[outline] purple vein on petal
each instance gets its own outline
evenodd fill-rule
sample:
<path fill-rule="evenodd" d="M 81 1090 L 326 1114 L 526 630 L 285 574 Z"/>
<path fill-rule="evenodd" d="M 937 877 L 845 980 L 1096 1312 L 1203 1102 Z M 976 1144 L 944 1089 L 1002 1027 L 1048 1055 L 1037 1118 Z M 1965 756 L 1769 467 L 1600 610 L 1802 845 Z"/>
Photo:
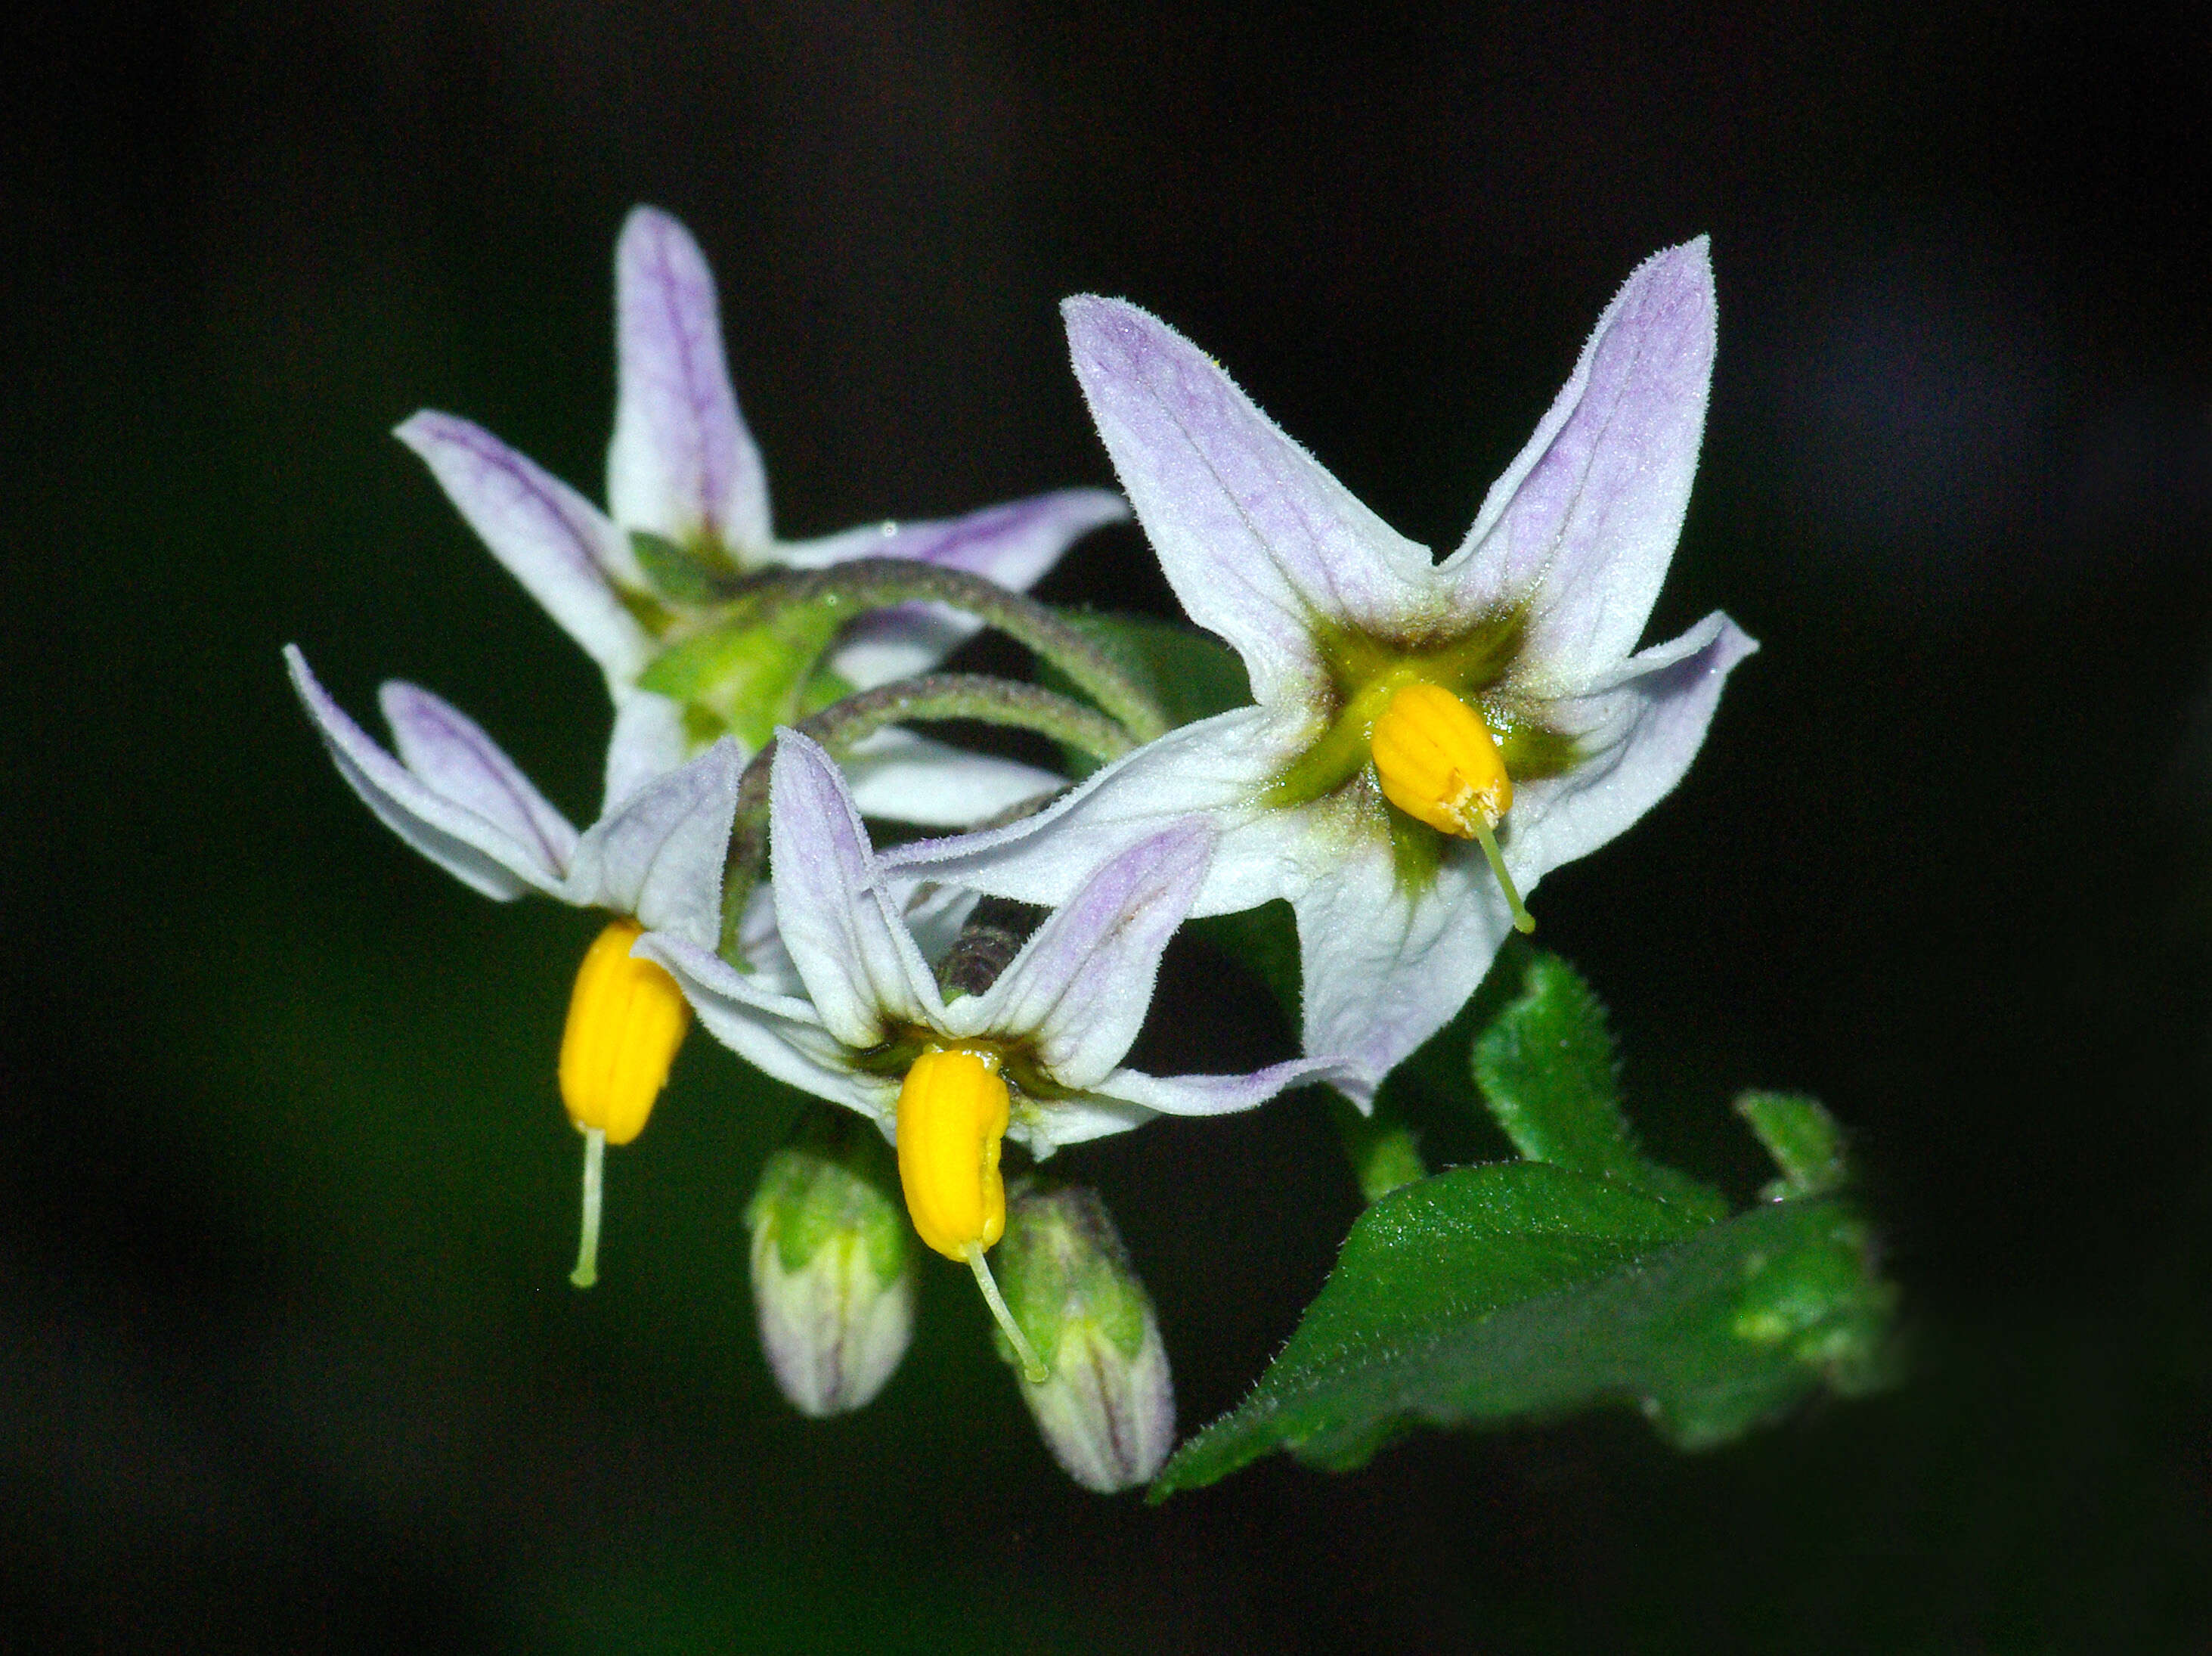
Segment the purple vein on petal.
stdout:
<path fill-rule="evenodd" d="M 557 878 L 565 875 L 574 850 L 574 831 L 511 765 L 477 725 L 438 697 L 404 681 L 393 680 L 384 685 L 379 697 L 403 762 L 428 784 L 455 801 L 495 819 L 520 838 L 526 836 L 543 854 L 544 865 Z M 550 814 L 564 831 L 557 845 L 544 818 Z M 454 787 L 457 771 L 466 772 L 461 786 L 477 782 L 464 794 Z"/>
<path fill-rule="evenodd" d="M 562 500 L 550 477 L 480 426 L 455 416 L 426 409 L 403 423 L 396 433 L 439 472 L 460 471 L 446 455 L 447 451 L 459 451 L 479 473 L 503 480 L 506 509 L 540 513 L 562 532 L 558 540 L 538 537 L 540 545 L 562 547 L 577 578 L 605 585 L 609 575 L 593 545 L 599 534 L 599 524 L 575 509 L 583 502 Z M 474 491 L 471 502 L 455 501 L 473 521 L 472 506 L 485 503 L 483 493 Z"/>
<path fill-rule="evenodd" d="M 679 222 L 653 209 L 639 208 L 626 226 L 618 253 L 619 356 L 622 396 L 610 469 L 610 502 L 623 522 L 678 536 L 702 531 L 732 550 L 748 549 L 768 539 L 764 481 L 729 381 L 714 279 L 696 245 Z"/>

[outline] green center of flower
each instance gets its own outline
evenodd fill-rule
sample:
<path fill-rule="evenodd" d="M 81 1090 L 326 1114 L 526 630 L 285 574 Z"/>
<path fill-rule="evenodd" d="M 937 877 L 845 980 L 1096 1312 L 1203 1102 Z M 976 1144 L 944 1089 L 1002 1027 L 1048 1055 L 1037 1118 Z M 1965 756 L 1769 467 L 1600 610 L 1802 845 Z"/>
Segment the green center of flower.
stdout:
<path fill-rule="evenodd" d="M 1287 807 L 1313 803 L 1366 782 L 1380 825 L 1389 828 L 1401 880 L 1420 886 L 1432 877 L 1447 838 L 1433 823 L 1401 809 L 1373 779 L 1373 745 L 1376 725 L 1407 691 L 1429 686 L 1463 703 L 1491 740 L 1507 780 L 1502 795 L 1510 800 L 1512 786 L 1564 773 L 1578 758 L 1573 739 L 1546 724 L 1535 698 L 1515 691 L 1511 670 L 1521 654 L 1528 630 L 1526 608 L 1516 606 L 1491 613 L 1445 636 L 1384 637 L 1316 618 L 1311 629 L 1328 681 L 1327 721 L 1314 740 L 1278 775 L 1263 797 L 1267 804 Z"/>
<path fill-rule="evenodd" d="M 765 744 L 778 724 L 796 723 L 850 693 L 853 687 L 819 663 L 850 614 L 833 594 L 784 601 L 781 582 L 770 576 L 726 603 L 694 612 L 672 623 L 661 635 L 669 644 L 640 674 L 639 685 L 682 704 L 688 736 L 701 749 L 726 731 L 756 751 Z"/>
<path fill-rule="evenodd" d="M 859 1073 L 885 1079 L 904 1076 L 919 1057 L 933 1049 L 957 1046 L 988 1059 L 1012 1090 L 1014 1120 L 1033 1118 L 1035 1105 L 1066 1099 L 1079 1095 L 1053 1079 L 1042 1066 L 1030 1038 L 1025 1035 L 988 1034 L 954 1037 L 926 1026 L 899 1024 L 888 1026 L 881 1042 L 874 1047 L 848 1053 L 848 1062 Z"/>
<path fill-rule="evenodd" d="M 1383 637 L 1316 618 L 1310 626 L 1329 684 L 1328 722 L 1316 740 L 1274 779 L 1266 801 L 1280 807 L 1306 804 L 1334 793 L 1358 777 L 1368 766 L 1374 724 L 1401 691 L 1419 683 L 1433 685 L 1466 702 L 1480 717 L 1495 740 L 1509 776 L 1516 783 L 1560 774 L 1577 758 L 1572 740 L 1543 723 L 1534 699 L 1514 693 L 1510 673 L 1526 641 L 1526 610 L 1517 606 L 1489 614 L 1446 636 Z"/>

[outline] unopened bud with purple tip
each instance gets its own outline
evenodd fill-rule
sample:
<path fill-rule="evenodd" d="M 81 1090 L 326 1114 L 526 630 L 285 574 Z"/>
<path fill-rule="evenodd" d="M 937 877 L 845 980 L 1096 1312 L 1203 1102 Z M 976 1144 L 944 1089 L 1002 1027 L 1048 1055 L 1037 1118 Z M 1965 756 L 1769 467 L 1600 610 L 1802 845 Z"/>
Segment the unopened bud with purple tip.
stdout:
<path fill-rule="evenodd" d="M 872 1126 L 845 1111 L 817 1105 L 804 1116 L 791 1141 L 770 1155 L 745 1217 L 751 1232 L 750 1272 L 763 1344 L 780 1389 L 800 1412 L 819 1418 L 858 1409 L 872 1400 L 895 1371 L 912 1337 L 915 1296 L 915 1257 L 890 1152 Z"/>
<path fill-rule="evenodd" d="M 1014 1316 L 1050 1372 L 1046 1380 L 1022 1383 L 1021 1393 L 1055 1460 L 1079 1484 L 1106 1495 L 1146 1483 L 1159 1470 L 1173 1444 L 1176 1410 L 1169 1362 L 1152 1302 L 1102 1200 L 1087 1188 L 1025 1178 L 1008 1191 L 1005 1233 L 994 1252 L 999 1280 Z M 1016 1364 L 1011 1346 L 999 1336 L 1001 1357 Z"/>

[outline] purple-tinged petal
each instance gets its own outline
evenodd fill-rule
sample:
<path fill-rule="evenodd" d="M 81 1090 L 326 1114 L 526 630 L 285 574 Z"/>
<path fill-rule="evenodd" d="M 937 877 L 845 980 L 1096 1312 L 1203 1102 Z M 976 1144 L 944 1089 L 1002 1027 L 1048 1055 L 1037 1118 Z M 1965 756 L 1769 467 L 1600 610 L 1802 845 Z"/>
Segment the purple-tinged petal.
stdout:
<path fill-rule="evenodd" d="M 939 604 L 908 604 L 862 616 L 845 628 L 824 660 L 829 669 L 857 690 L 866 690 L 932 670 L 982 627 L 981 622 Z"/>
<path fill-rule="evenodd" d="M 1039 1105 L 1019 1099 L 1014 1103 L 1008 1135 L 1028 1149 L 1035 1159 L 1042 1161 L 1061 1148 L 1125 1132 L 1144 1125 L 1157 1117 L 1154 1111 L 1095 1092 Z"/>
<path fill-rule="evenodd" d="M 805 988 L 777 932 L 774 892 L 769 884 L 759 883 L 753 888 L 739 925 L 738 948 L 745 970 L 743 974 L 755 990 L 790 998 L 804 999 Z"/>
<path fill-rule="evenodd" d="M 685 766 L 647 785 L 587 831 L 578 845 L 568 882 L 568 899 L 580 905 L 599 906 L 637 917 L 647 928 L 708 946 L 720 936 L 721 877 L 744 758 L 735 742 L 725 740 Z"/>
<path fill-rule="evenodd" d="M 939 1023 L 944 1011 L 933 982 L 882 881 L 856 807 L 836 765 L 818 746 L 801 734 L 780 729 L 771 774 L 771 857 L 780 933 L 826 1028 L 851 1048 L 868 1048 L 885 1038 L 887 1019 L 917 1024 Z"/>
<path fill-rule="evenodd" d="M 1183 818 L 1208 817 L 1222 837 L 1190 912 L 1200 916 L 1249 908 L 1326 873 L 1329 841 L 1314 842 L 1310 811 L 1273 808 L 1260 802 L 1270 782 L 1303 747 L 1303 723 L 1298 719 L 1253 706 L 1180 728 L 1103 770 L 1047 811 L 1007 827 L 898 846 L 884 854 L 883 868 L 895 880 L 946 880 L 993 894 L 1050 906 L 1066 902 L 1100 865 Z"/>
<path fill-rule="evenodd" d="M 1579 737 L 1587 757 L 1564 775 L 1520 788 L 1505 821 L 1504 855 L 1524 894 L 1549 870 L 1591 852 L 1628 828 L 1676 786 L 1701 746 L 1728 674 L 1758 645 L 1723 614 L 1715 612 L 1677 638 L 1639 653 L 1583 697 L 1553 703 L 1547 713 Z"/>
<path fill-rule="evenodd" d="M 1355 1073 L 1340 1060 L 1298 1058 L 1243 1075 L 1194 1075 L 1157 1077 L 1131 1069 L 1115 1069 L 1082 1095 L 1042 1104 L 1017 1101 L 1009 1134 L 1042 1160 L 1059 1148 L 1141 1127 L 1161 1115 L 1203 1116 L 1232 1113 L 1255 1107 L 1292 1087 L 1317 1083 L 1346 1084 Z"/>
<path fill-rule="evenodd" d="M 382 749 L 345 714 L 313 677 L 297 647 L 287 645 L 284 654 L 295 687 L 344 779 L 373 813 L 409 845 L 479 892 L 504 902 L 532 889 L 560 897 L 563 871 L 548 862 L 538 836 L 522 839 L 469 807 L 445 796 Z"/>
<path fill-rule="evenodd" d="M 969 752 L 898 728 L 881 731 L 854 746 L 842 762 L 855 801 L 864 817 L 916 824 L 927 827 L 961 827 L 994 816 L 1017 804 L 1057 791 L 1066 785 L 1065 777 L 1019 762 Z"/>
<path fill-rule="evenodd" d="M 1194 1117 L 1233 1113 L 1254 1108 L 1294 1087 L 1322 1083 L 1342 1085 L 1355 1080 L 1357 1072 L 1343 1061 L 1328 1058 L 1304 1058 L 1282 1062 L 1244 1075 L 1202 1075 L 1158 1077 L 1132 1069 L 1117 1069 L 1096 1083 L 1091 1091 L 1160 1114 Z"/>
<path fill-rule="evenodd" d="M 998 505 L 954 519 L 868 526 L 813 541 L 784 544 L 776 550 L 780 559 L 800 569 L 819 569 L 862 557 L 903 557 L 981 575 L 1012 590 L 1024 591 L 1056 563 L 1066 549 L 1093 529 L 1128 517 L 1127 503 L 1110 491 L 1075 488 Z M 863 618 L 847 630 L 829 660 L 832 668 L 856 688 L 866 689 L 928 670 L 981 627 L 976 618 L 942 606 L 915 604 Z"/>
<path fill-rule="evenodd" d="M 1427 551 L 1394 532 L 1255 407 L 1213 360 L 1158 319 L 1123 301 L 1080 295 L 1062 303 L 1076 370 L 1100 433 L 1166 575 L 1192 619 L 1230 642 L 1245 659 L 1257 701 L 1269 706 L 1304 700 L 1321 669 L 1310 635 L 1316 617 L 1390 632 L 1431 619 L 1441 600 Z"/>
<path fill-rule="evenodd" d="M 898 557 L 979 575 L 1012 590 L 1025 590 L 1053 566 L 1067 548 L 1095 528 L 1128 519 L 1130 508 L 1120 496 L 1108 490 L 1078 487 L 1004 502 L 950 519 L 871 524 L 813 540 L 781 543 L 777 558 L 795 568 L 817 569 L 862 557 Z"/>
<path fill-rule="evenodd" d="M 380 702 L 402 763 L 437 793 L 490 822 L 519 843 L 534 847 L 542 867 L 556 875 L 569 868 L 578 840 L 577 830 L 538 791 L 477 724 L 433 693 L 394 679 L 380 687 Z"/>
<path fill-rule="evenodd" d="M 608 464 L 609 510 L 623 527 L 644 529 L 680 542 L 704 534 L 733 552 L 758 558 L 771 541 L 769 500 L 761 456 L 739 414 L 726 365 L 713 277 L 696 242 L 677 219 L 641 206 L 626 220 L 617 251 L 617 405 Z"/>
<path fill-rule="evenodd" d="M 684 764 L 690 744 L 684 728 L 683 709 L 678 703 L 653 692 L 630 687 L 617 687 L 614 691 L 615 714 L 605 762 L 602 816 L 612 812 L 645 786 Z"/>
<path fill-rule="evenodd" d="M 474 423 L 447 414 L 423 410 L 397 428 L 394 434 L 424 460 L 471 527 L 556 623 L 616 683 L 635 678 L 653 654 L 653 642 L 617 597 L 614 580 L 635 569 L 634 559 L 613 523 L 582 496 Z"/>
<path fill-rule="evenodd" d="M 1465 612 L 1529 600 L 1533 604 L 1525 658 L 1534 671 L 1525 687 L 1538 694 L 1567 694 L 1627 656 L 1640 635 L 1675 548 L 1698 457 L 1715 344 L 1715 297 L 1706 239 L 1702 237 L 1650 258 L 1633 273 L 1599 322 L 1570 379 L 1527 446 L 1492 489 L 1464 544 L 1440 569 Z"/>
<path fill-rule="evenodd" d="M 1162 953 L 1185 916 L 1201 880 L 1216 837 L 1203 819 L 1192 819 L 1133 846 L 1098 869 L 1069 901 L 1054 910 L 985 994 L 950 1006 L 955 1032 L 1027 1035 L 1042 1069 L 1062 1087 L 1088 1089 L 1110 1073 L 1135 1039 L 1149 1008 Z"/>
<path fill-rule="evenodd" d="M 648 933 L 633 947 L 633 954 L 658 962 L 674 976 L 702 1024 L 718 1041 L 778 1081 L 884 1123 L 894 1116 L 897 1086 L 853 1072 L 845 1045 L 823 1026 L 816 1008 L 805 1000 L 775 993 L 750 975 L 737 971 L 707 949 L 665 934 Z"/>
<path fill-rule="evenodd" d="M 1294 898 L 1303 972 L 1303 1042 L 1310 1052 L 1340 1054 L 1349 1068 L 1334 1084 L 1364 1110 L 1382 1077 L 1455 1015 L 1480 983 L 1511 924 L 1503 898 L 1481 855 L 1469 846 L 1451 847 L 1431 882 L 1414 888 L 1401 883 L 1387 841 L 1371 838 L 1344 855 L 1329 874 Z"/>

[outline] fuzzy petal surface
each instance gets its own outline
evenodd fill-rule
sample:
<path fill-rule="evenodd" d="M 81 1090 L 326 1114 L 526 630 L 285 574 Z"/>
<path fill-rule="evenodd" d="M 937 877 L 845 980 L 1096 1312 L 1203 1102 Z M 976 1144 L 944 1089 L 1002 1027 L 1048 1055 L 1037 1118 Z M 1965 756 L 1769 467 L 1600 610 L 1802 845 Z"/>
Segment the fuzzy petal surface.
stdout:
<path fill-rule="evenodd" d="M 1678 784 L 1702 745 L 1725 681 L 1735 666 L 1756 650 L 1758 644 L 1724 615 L 1715 612 L 1675 639 L 1641 652 L 1582 697 L 1554 704 L 1555 714 L 1593 750 L 1588 758 L 1561 776 L 1528 784 L 1516 796 L 1504 856 L 1525 894 L 1549 870 L 1588 854 L 1626 830 Z"/>
<path fill-rule="evenodd" d="M 1356 1073 L 1340 1059 L 1310 1057 L 1288 1061 L 1243 1075 L 1201 1075 L 1160 1077 L 1130 1069 L 1116 1069 L 1097 1083 L 1093 1091 L 1158 1114 L 1197 1117 L 1236 1113 L 1261 1105 L 1291 1088 L 1318 1083 L 1343 1084 Z"/>
<path fill-rule="evenodd" d="M 470 527 L 563 630 L 616 682 L 635 679 L 654 651 L 647 632 L 620 603 L 612 583 L 614 574 L 635 566 L 625 542 L 613 523 L 587 500 L 482 429 L 454 416 L 424 410 L 398 427 L 394 434 L 423 460 Z"/>
<path fill-rule="evenodd" d="M 771 542 L 769 507 L 762 458 L 739 413 L 726 364 L 714 279 L 697 244 L 680 222 L 658 210 L 639 206 L 625 222 L 617 248 L 617 405 L 608 463 L 608 506 L 617 522 L 683 543 L 702 534 L 734 552 L 758 557 Z"/>
<path fill-rule="evenodd" d="M 1698 458 L 1715 346 L 1716 302 L 1707 240 L 1703 237 L 1650 257 L 1632 274 L 1600 320 L 1570 379 L 1528 444 L 1492 487 L 1464 544 L 1438 571 L 1467 612 L 1532 598 L 1527 657 L 1540 676 L 1527 686 L 1538 694 L 1562 694 L 1625 659 L 1639 637 L 1676 545 Z"/>
<path fill-rule="evenodd" d="M 343 777 L 373 813 L 412 848 L 479 892 L 499 900 L 509 900 L 531 889 L 559 897 L 565 872 L 544 861 L 544 845 L 534 833 L 525 840 L 465 804 L 447 798 L 387 752 L 348 716 L 315 679 L 296 646 L 287 646 L 284 654 L 295 690 L 316 725 Z"/>
<path fill-rule="evenodd" d="M 690 764 L 648 784 L 586 832 L 576 849 L 565 893 L 570 902 L 635 916 L 647 928 L 669 933 L 704 947 L 720 935 L 721 875 L 744 760 L 738 744 L 726 739 Z"/>
<path fill-rule="evenodd" d="M 1198 890 L 1216 836 L 1202 819 L 1192 819 L 1137 844 L 1100 868 L 1069 901 L 1054 910 L 984 995 L 955 1002 L 948 1010 L 957 1026 L 972 1033 L 994 1029 L 1029 1033 L 1042 1068 L 1062 1087 L 1087 1091 L 1109 1075 L 1135 1039 L 1150 1006 L 1162 954 Z"/>
<path fill-rule="evenodd" d="M 647 784 L 684 764 L 689 745 L 683 721 L 683 709 L 677 703 L 650 691 L 618 685 L 613 690 L 614 717 L 605 761 L 602 815 L 612 811 Z"/>
<path fill-rule="evenodd" d="M 1316 614 L 1387 630 L 1437 606 L 1430 552 L 1392 530 L 1261 411 L 1212 359 L 1161 320 L 1124 301 L 1081 295 L 1062 303 L 1075 369 L 1103 441 L 1170 581 L 1193 621 L 1224 638 L 1245 658 L 1256 700 L 1267 706 L 1300 697 L 1320 670 L 1309 624 Z"/>
<path fill-rule="evenodd" d="M 476 723 L 433 693 L 394 679 L 380 688 L 380 703 L 402 764 L 433 790 L 498 826 L 515 841 L 535 849 L 538 867 L 556 876 L 571 866 L 579 833 Z"/>
<path fill-rule="evenodd" d="M 879 875 L 858 810 L 835 764 L 814 741 L 796 731 L 779 729 L 771 773 L 771 857 L 780 933 L 826 1029 L 850 1047 L 866 1050 L 883 1039 L 885 1017 L 916 1023 L 941 1024 L 944 1009 L 934 983 Z"/>
<path fill-rule="evenodd" d="M 894 557 L 978 574 L 1012 590 L 1025 590 L 1053 566 L 1068 546 L 1096 527 L 1129 518 L 1129 506 L 1121 496 L 1108 490 L 1083 488 L 1054 491 L 985 508 L 956 518 L 866 524 L 819 539 L 778 544 L 778 561 L 811 571 L 862 558 Z"/>
<path fill-rule="evenodd" d="M 1096 1092 L 1039 1106 L 1017 1102 L 1007 1135 L 1027 1148 L 1036 1160 L 1043 1160 L 1062 1148 L 1133 1130 L 1157 1118 L 1158 1111 Z"/>
<path fill-rule="evenodd" d="M 1018 1113 L 1010 1134 L 1041 1160 L 1058 1148 L 1133 1129 L 1163 1115 L 1208 1117 L 1252 1109 L 1297 1086 L 1332 1082 L 1341 1085 L 1352 1073 L 1340 1060 L 1298 1058 L 1243 1075 L 1194 1075 L 1158 1077 L 1129 1068 L 1115 1068 L 1084 1095 L 1031 1109 L 1026 1120 Z"/>
<path fill-rule="evenodd" d="M 805 987 L 777 930 L 773 887 L 763 883 L 752 890 L 739 928 L 738 944 L 748 971 L 742 974 L 755 990 L 789 998 L 804 999 Z"/>
<path fill-rule="evenodd" d="M 1302 721 L 1254 706 L 1179 728 L 1102 770 L 1049 809 L 1008 827 L 902 845 L 884 853 L 883 867 L 894 880 L 951 880 L 995 895 L 1048 905 L 1066 902 L 1097 869 L 1137 843 L 1194 815 L 1209 817 L 1221 837 L 1190 911 L 1200 915 L 1238 910 L 1280 895 L 1320 872 L 1302 813 L 1269 809 L 1259 802 L 1268 783 L 1297 751 Z"/>
<path fill-rule="evenodd" d="M 787 1085 L 864 1114 L 881 1125 L 894 1116 L 897 1087 L 854 1074 L 847 1065 L 847 1046 L 824 1027 L 815 1006 L 805 999 L 787 995 L 732 968 L 709 950 L 670 935 L 648 932 L 633 948 L 633 954 L 656 961 L 675 977 L 702 1023 L 717 1040 L 770 1076 Z"/>
<path fill-rule="evenodd" d="M 1350 1068 L 1334 1084 L 1364 1109 L 1383 1076 L 1457 1012 L 1480 983 L 1512 922 L 1480 851 L 1461 845 L 1449 849 L 1431 883 L 1411 886 L 1401 883 L 1387 841 L 1369 840 L 1340 860 L 1331 874 L 1293 898 L 1303 970 L 1303 1044 L 1310 1054 L 1340 1054 Z"/>

